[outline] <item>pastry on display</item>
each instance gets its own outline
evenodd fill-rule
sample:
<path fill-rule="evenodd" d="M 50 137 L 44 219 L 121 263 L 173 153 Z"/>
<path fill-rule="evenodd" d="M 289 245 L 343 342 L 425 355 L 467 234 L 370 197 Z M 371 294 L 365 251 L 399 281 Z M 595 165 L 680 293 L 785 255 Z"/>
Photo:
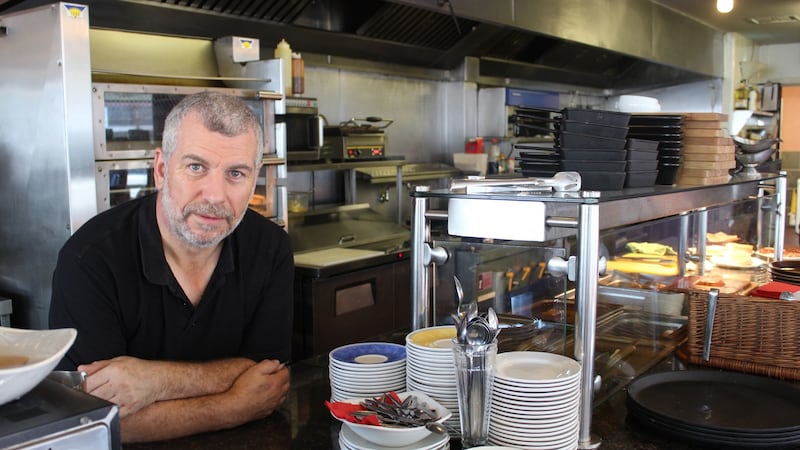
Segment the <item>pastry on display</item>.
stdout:
<path fill-rule="evenodd" d="M 709 244 L 724 244 L 737 241 L 741 238 L 738 236 L 725 233 L 725 232 L 720 231 L 713 233 L 706 233 L 706 239 Z"/>
<path fill-rule="evenodd" d="M 785 246 L 783 252 L 783 259 L 800 259 L 800 246 Z M 774 247 L 762 247 L 757 253 L 758 255 L 771 258 L 774 257 Z"/>

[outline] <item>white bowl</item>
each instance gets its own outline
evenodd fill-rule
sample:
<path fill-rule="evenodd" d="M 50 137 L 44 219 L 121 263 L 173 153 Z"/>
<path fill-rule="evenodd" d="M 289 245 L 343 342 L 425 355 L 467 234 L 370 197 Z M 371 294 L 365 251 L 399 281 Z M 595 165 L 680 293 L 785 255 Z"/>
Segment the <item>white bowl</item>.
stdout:
<path fill-rule="evenodd" d="M 398 427 L 370 425 L 353 423 L 337 418 L 343 425 L 351 430 L 359 436 L 375 444 L 388 447 L 401 447 L 410 445 L 424 439 L 432 433 L 425 426 L 411 427 Z M 414 395 L 420 404 L 425 404 L 429 408 L 434 410 L 439 418 L 435 421 L 440 423 L 450 418 L 451 412 L 443 406 L 424 393 L 416 391 L 410 391 L 397 394 L 400 399 L 404 400 L 409 396 Z M 344 400 L 344 402 L 357 404 L 367 399 L 365 398 L 357 398 Z"/>
<path fill-rule="evenodd" d="M 6 368 L 0 368 L 0 405 L 19 398 L 37 386 L 54 368 L 72 345 L 77 335 L 77 330 L 71 328 L 48 330 L 31 330 L 0 327 L 0 360 L 9 360 L 21 357 L 27 360 L 20 364 Z M 0 367 L 7 365 L 3 363 Z"/>

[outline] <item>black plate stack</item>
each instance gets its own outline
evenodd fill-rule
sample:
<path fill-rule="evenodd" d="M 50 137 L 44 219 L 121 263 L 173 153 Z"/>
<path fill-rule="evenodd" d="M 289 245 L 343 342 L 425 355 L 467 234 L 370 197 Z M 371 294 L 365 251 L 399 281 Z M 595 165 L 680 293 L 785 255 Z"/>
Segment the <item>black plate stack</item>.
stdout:
<path fill-rule="evenodd" d="M 626 139 L 630 114 L 612 111 L 566 108 L 559 111 L 551 111 L 561 115 L 549 120 L 554 138 L 555 147 L 520 144 L 514 146 L 519 150 L 521 171 L 524 176 L 551 176 L 559 171 L 574 171 L 580 173 L 583 190 L 621 190 L 625 180 L 627 161 Z"/>
<path fill-rule="evenodd" d="M 683 121 L 683 116 L 678 114 L 674 115 L 667 114 L 663 115 L 633 114 L 630 120 L 628 138 L 640 139 L 658 142 L 658 161 L 657 168 L 658 172 L 654 184 L 663 185 L 671 185 L 675 183 L 682 159 Z"/>
<path fill-rule="evenodd" d="M 769 270 L 772 280 L 792 284 L 796 284 L 800 285 L 800 261 L 796 260 L 784 260 L 780 261 L 774 261 L 770 263 Z"/>
<path fill-rule="evenodd" d="M 791 384 L 761 376 L 722 371 L 690 370 L 652 374 L 640 377 L 628 386 L 627 408 L 629 421 L 646 429 L 685 442 L 700 444 L 705 448 L 771 448 L 797 448 L 800 444 L 800 390 Z"/>

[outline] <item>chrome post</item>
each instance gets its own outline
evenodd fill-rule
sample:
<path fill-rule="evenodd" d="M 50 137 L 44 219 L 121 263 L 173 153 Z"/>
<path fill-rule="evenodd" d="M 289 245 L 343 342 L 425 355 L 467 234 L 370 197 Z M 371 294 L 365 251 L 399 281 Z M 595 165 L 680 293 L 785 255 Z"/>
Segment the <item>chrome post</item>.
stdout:
<path fill-rule="evenodd" d="M 348 173 L 348 177 L 350 192 L 349 204 L 353 204 L 357 203 L 356 195 L 357 189 L 357 169 L 351 169 L 346 173 Z"/>
<path fill-rule="evenodd" d="M 706 257 L 706 246 L 708 227 L 708 212 L 707 208 L 700 208 L 698 211 L 697 252 L 699 259 L 697 270 L 699 275 L 704 275 L 705 271 L 705 266 L 704 262 Z"/>
<path fill-rule="evenodd" d="M 780 176 L 776 180 L 776 207 L 777 209 L 775 223 L 775 243 L 774 247 L 775 251 L 774 255 L 776 260 L 782 260 L 783 255 L 785 234 L 786 218 L 787 180 L 787 171 L 780 171 Z"/>
<path fill-rule="evenodd" d="M 402 198 L 402 188 L 403 184 L 402 173 L 403 175 L 402 165 L 398 165 L 396 168 L 396 188 L 397 210 L 397 223 L 401 226 L 403 221 L 402 216 L 403 205 Z"/>
<path fill-rule="evenodd" d="M 414 208 L 412 217 L 411 272 L 412 318 L 412 331 L 427 327 L 429 323 L 430 294 L 429 285 L 429 271 L 424 261 L 425 245 L 429 238 L 429 229 L 426 218 L 427 198 L 416 196 L 414 200 Z M 425 192 L 429 190 L 428 186 L 417 186 L 414 192 Z"/>
<path fill-rule="evenodd" d="M 680 225 L 677 262 L 678 264 L 679 276 L 685 275 L 686 271 L 686 256 L 688 248 L 689 224 L 689 218 L 686 212 L 680 214 Z"/>
<path fill-rule="evenodd" d="M 581 449 L 596 449 L 600 444 L 599 438 L 592 439 L 591 433 L 592 403 L 595 383 L 594 376 L 594 358 L 596 323 L 597 292 L 599 263 L 599 203 L 580 204 L 578 233 L 577 237 L 578 247 L 578 266 L 576 286 L 576 304 L 575 342 L 574 351 L 576 358 L 581 363 L 581 387 L 578 446 Z"/>

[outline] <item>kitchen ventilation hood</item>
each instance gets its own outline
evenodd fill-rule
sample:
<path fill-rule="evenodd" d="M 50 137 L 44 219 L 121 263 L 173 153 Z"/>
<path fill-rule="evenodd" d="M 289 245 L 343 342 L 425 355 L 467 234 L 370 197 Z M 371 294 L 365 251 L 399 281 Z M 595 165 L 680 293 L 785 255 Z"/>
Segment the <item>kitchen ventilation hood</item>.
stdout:
<path fill-rule="evenodd" d="M 472 0 L 265 0 L 261 1 L 199 0 L 128 0 L 116 2 L 88 0 L 92 27 L 212 39 L 233 35 L 260 38 L 263 55 L 271 54 L 272 44 L 284 38 L 296 49 L 303 52 L 444 70 L 458 69 L 467 57 L 478 59 L 478 79 L 522 79 L 620 91 L 653 88 L 718 77 L 707 63 L 714 60 L 714 33 L 696 23 L 687 26 L 685 17 L 670 13 L 662 7 L 643 0 L 618 0 L 613 11 L 604 12 L 618 17 L 596 17 L 574 21 L 583 10 L 594 15 L 608 9 L 608 2 L 529 0 L 524 2 Z M 11 1 L 0 4 L 0 14 L 51 2 L 35 0 Z M 581 37 L 580 29 L 593 21 L 604 25 Z M 684 23 L 680 29 L 670 29 L 666 19 Z M 596 4 L 594 9 L 583 6 Z"/>

